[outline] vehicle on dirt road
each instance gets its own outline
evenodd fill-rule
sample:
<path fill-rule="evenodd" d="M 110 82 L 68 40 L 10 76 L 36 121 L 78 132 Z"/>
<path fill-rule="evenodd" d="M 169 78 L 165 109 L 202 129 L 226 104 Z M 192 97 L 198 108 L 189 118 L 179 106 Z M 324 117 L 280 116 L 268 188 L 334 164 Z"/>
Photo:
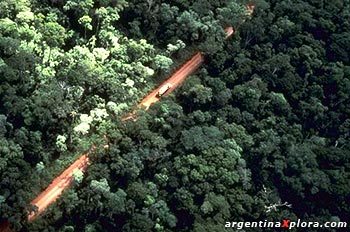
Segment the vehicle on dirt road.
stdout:
<path fill-rule="evenodd" d="M 163 96 L 170 88 L 172 88 L 173 85 L 170 83 L 166 83 L 165 85 L 161 87 L 157 93 L 157 95 L 155 96 L 159 97 Z"/>

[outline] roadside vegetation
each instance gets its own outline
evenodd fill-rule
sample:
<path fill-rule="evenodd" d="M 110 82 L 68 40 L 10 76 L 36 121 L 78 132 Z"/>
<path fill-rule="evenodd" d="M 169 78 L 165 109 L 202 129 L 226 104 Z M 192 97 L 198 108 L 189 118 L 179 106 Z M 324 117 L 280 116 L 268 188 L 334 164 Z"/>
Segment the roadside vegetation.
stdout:
<path fill-rule="evenodd" d="M 280 221 L 284 219 L 312 221 L 350 221 L 350 96 L 350 1 L 290 0 L 259 0 L 248 3 L 255 5 L 254 15 L 242 24 L 246 12 L 245 1 L 234 0 L 196 1 L 122 0 L 67 0 L 5 0 L 0 2 L 0 221 L 7 220 L 16 231 L 224 231 L 225 221 Z M 36 210 L 28 203 L 39 193 L 82 152 L 89 150 L 92 144 L 98 145 L 92 156 L 93 163 L 86 173 L 76 173 L 74 185 L 36 221 L 29 224 L 26 220 L 28 210 Z M 139 110 L 136 121 L 120 121 L 122 117 L 133 111 L 140 100 L 193 53 L 199 50 L 206 53 L 206 64 L 173 93 L 163 98 L 147 111 Z M 235 37 L 225 40 L 225 26 L 235 26 Z M 102 135 L 108 136 L 109 150 L 102 149 L 106 141 Z M 256 228 L 246 231 L 276 231 Z M 332 230 L 309 229 L 308 231 L 336 231 Z"/>

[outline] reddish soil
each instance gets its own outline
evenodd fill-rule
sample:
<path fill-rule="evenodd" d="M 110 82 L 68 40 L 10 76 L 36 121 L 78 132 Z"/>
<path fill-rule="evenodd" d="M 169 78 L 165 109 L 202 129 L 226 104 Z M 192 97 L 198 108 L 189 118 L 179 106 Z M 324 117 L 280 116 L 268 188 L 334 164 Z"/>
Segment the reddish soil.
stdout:
<path fill-rule="evenodd" d="M 63 172 L 56 178 L 52 182 L 46 189 L 33 200 L 30 204 L 38 207 L 38 212 L 31 212 L 28 216 L 28 221 L 33 221 L 37 215 L 41 214 L 45 209 L 61 195 L 63 191 L 71 185 L 74 181 L 73 174 L 75 170 L 79 170 L 85 172 L 90 164 L 89 159 L 87 154 L 84 154 L 72 164 Z"/>
<path fill-rule="evenodd" d="M 84 154 L 56 178 L 52 182 L 48 187 L 30 203 L 38 207 L 38 212 L 31 212 L 28 216 L 28 221 L 31 222 L 39 215 L 51 204 L 57 200 L 64 190 L 68 188 L 74 181 L 73 174 L 75 170 L 80 170 L 84 173 L 90 164 L 88 154 Z M 172 84 L 172 86 L 163 96 L 167 95 L 177 88 L 180 84 L 202 64 L 204 60 L 201 52 L 198 52 L 168 79 L 164 82 L 141 101 L 138 105 L 139 108 L 145 107 L 146 111 L 150 106 L 150 105 L 160 100 L 160 98 L 156 96 L 158 92 L 161 87 L 168 83 Z M 11 232 L 8 222 L 4 222 L 0 227 L 0 232 Z M 233 35 L 235 31 L 232 26 L 225 29 L 227 38 Z M 248 6 L 249 15 L 253 14 L 254 6 Z M 133 114 L 129 115 L 121 120 L 127 120 L 133 118 Z M 108 145 L 105 145 L 105 148 L 108 148 Z"/>
<path fill-rule="evenodd" d="M 177 88 L 186 78 L 188 76 L 192 73 L 201 65 L 204 60 L 202 54 L 198 52 L 169 78 L 142 100 L 138 105 L 139 108 L 145 107 L 147 111 L 148 108 L 149 110 L 150 105 L 156 102 L 160 99 L 157 95 L 158 91 L 165 85 L 168 83 L 172 84 L 172 86 L 163 96 L 167 95 Z"/>

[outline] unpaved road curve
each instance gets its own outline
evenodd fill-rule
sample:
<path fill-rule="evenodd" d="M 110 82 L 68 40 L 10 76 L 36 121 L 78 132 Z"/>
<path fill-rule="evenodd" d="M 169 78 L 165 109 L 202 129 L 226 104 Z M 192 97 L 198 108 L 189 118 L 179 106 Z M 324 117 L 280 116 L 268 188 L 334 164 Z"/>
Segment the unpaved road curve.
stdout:
<path fill-rule="evenodd" d="M 51 204 L 56 201 L 66 188 L 67 189 L 72 184 L 74 179 L 73 174 L 75 170 L 79 170 L 83 172 L 88 168 L 90 164 L 88 154 L 84 154 L 72 164 L 56 178 L 52 182 L 46 189 L 33 200 L 30 204 L 37 206 L 38 208 L 37 212 L 31 212 L 28 216 L 28 221 L 31 222 L 39 215 Z M 150 105 L 160 100 L 157 96 L 158 90 L 168 83 L 172 83 L 172 87 L 162 96 L 164 96 L 170 93 L 177 87 L 192 73 L 203 63 L 204 59 L 202 54 L 198 52 L 169 78 L 158 87 L 154 90 L 141 101 L 138 105 L 139 108 L 145 107 L 147 110 L 150 106 Z M 9 228 L 9 223 L 5 221 L 0 227 L 0 232 L 9 232 L 13 231 Z M 233 27 L 229 27 L 225 29 L 226 34 L 226 38 L 232 37 L 235 31 Z M 247 16 L 252 15 L 255 6 L 251 5 L 247 7 L 248 11 Z M 121 119 L 123 120 L 127 120 L 133 117 L 130 114 L 128 117 Z M 105 145 L 105 148 L 108 148 L 108 145 Z"/>

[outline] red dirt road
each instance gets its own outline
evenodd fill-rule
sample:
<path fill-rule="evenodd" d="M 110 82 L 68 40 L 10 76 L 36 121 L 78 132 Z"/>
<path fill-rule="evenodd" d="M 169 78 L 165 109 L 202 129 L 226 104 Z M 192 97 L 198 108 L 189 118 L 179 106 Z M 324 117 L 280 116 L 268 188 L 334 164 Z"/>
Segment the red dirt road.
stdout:
<path fill-rule="evenodd" d="M 57 200 L 64 190 L 68 188 L 74 181 L 73 174 L 75 170 L 79 170 L 83 172 L 88 168 L 90 164 L 88 154 L 84 154 L 72 164 L 56 178 L 52 182 L 46 189 L 33 200 L 30 204 L 34 205 L 38 207 L 38 212 L 31 212 L 28 216 L 28 221 L 31 222 L 39 215 L 51 204 Z M 202 54 L 198 52 L 168 79 L 157 88 L 153 91 L 141 101 L 138 105 L 139 108 L 145 107 L 147 111 L 149 109 L 150 105 L 160 100 L 160 97 L 157 97 L 157 94 L 160 89 L 161 88 L 168 83 L 172 84 L 172 87 L 162 96 L 164 96 L 170 93 L 177 87 L 191 74 L 203 63 L 204 59 Z M 12 232 L 7 221 L 0 226 L 0 232 Z M 229 27 L 225 29 L 226 35 L 226 39 L 233 35 L 235 31 L 233 27 Z M 247 16 L 251 15 L 254 10 L 254 6 L 250 5 L 251 6 L 247 6 L 248 10 Z M 134 117 L 132 114 L 126 117 L 121 120 L 127 120 Z M 108 145 L 105 145 L 105 148 L 108 148 Z"/>
<path fill-rule="evenodd" d="M 145 107 L 146 110 L 149 109 L 150 105 L 156 102 L 160 99 L 157 95 L 158 91 L 165 85 L 168 83 L 172 84 L 172 88 L 169 89 L 163 96 L 164 96 L 170 93 L 177 87 L 192 73 L 202 64 L 204 60 L 203 55 L 200 53 L 202 52 L 198 52 L 178 70 L 167 80 L 160 85 L 159 87 L 154 90 L 139 103 L 138 106 L 140 108 Z M 228 27 L 226 28 L 225 29 L 226 35 L 225 37 L 226 39 L 232 36 L 235 32 L 234 28 L 232 27 Z M 247 16 L 249 16 L 253 13 L 254 9 L 254 5 L 248 5 L 247 7 L 248 13 L 247 11 Z M 122 118 L 125 119 L 123 120 L 128 119 L 133 116 L 128 116 L 130 117 Z M 246 19 L 245 17 L 244 22 Z"/>
<path fill-rule="evenodd" d="M 0 227 L 0 232 L 12 232 L 12 231 L 9 226 L 9 224 L 7 221 L 3 223 Z"/>
<path fill-rule="evenodd" d="M 75 170 L 79 170 L 83 172 L 88 168 L 90 164 L 88 154 L 84 154 L 78 159 L 55 179 L 52 182 L 46 189 L 33 200 L 30 204 L 38 207 L 38 212 L 31 212 L 28 216 L 28 221 L 31 222 L 39 215 L 51 204 L 57 200 L 64 190 L 68 188 L 74 181 L 73 174 Z M 165 83 L 170 83 L 174 86 L 165 94 L 168 94 L 172 91 L 184 81 L 186 77 L 196 70 L 203 62 L 203 57 L 199 51 L 166 81 L 142 100 L 138 107 L 146 107 L 147 110 L 154 102 L 160 101 L 158 100 L 161 99 L 156 96 L 159 90 Z M 1 232 L 6 231 L 0 229 Z"/>
<path fill-rule="evenodd" d="M 30 204 L 38 207 L 38 212 L 31 212 L 28 216 L 28 221 L 33 221 L 36 217 L 36 216 L 40 214 L 53 202 L 62 194 L 62 192 L 72 184 L 74 179 L 73 176 L 74 171 L 79 170 L 85 172 L 90 164 L 89 159 L 87 154 L 84 154 L 72 164 L 63 172 L 56 178 L 52 182 L 46 189 L 33 200 Z"/>
<path fill-rule="evenodd" d="M 28 216 L 28 221 L 31 222 L 39 215 L 51 204 L 57 200 L 64 190 L 68 188 L 74 182 L 73 174 L 75 170 L 79 170 L 83 172 L 88 168 L 90 164 L 88 154 L 84 154 L 78 159 L 55 179 L 52 182 L 46 189 L 33 200 L 30 204 L 38 207 L 38 212 L 31 212 Z M 200 66 L 203 61 L 203 57 L 200 52 L 198 52 L 166 81 L 164 83 L 170 83 L 174 86 L 165 94 L 168 94 L 172 91 L 184 81 L 187 76 L 193 72 Z M 158 91 L 163 85 L 162 85 L 149 94 L 149 95 L 142 100 L 138 107 L 146 107 L 147 110 L 150 105 L 156 102 L 161 98 L 156 97 Z M 0 229 L 1 232 L 6 231 Z"/>
<path fill-rule="evenodd" d="M 139 103 L 138 106 L 140 108 L 145 107 L 147 111 L 148 108 L 149 110 L 150 105 L 156 102 L 160 99 L 157 95 L 158 91 L 165 85 L 168 83 L 172 84 L 172 87 L 162 96 L 164 96 L 170 93 L 180 85 L 186 78 L 188 76 L 192 73 L 202 64 L 204 60 L 202 54 L 198 52 L 168 79 L 157 88 L 154 90 Z"/>
<path fill-rule="evenodd" d="M 39 207 L 37 212 L 31 212 L 28 216 L 28 221 L 31 222 L 39 215 L 51 204 L 57 200 L 57 199 L 63 192 L 66 189 L 72 184 L 74 180 L 73 175 L 74 171 L 79 170 L 85 172 L 90 164 L 89 159 L 87 154 L 84 154 L 72 164 L 56 178 L 52 181 L 50 185 L 29 204 Z M 7 221 L 0 226 L 0 232 L 12 232 Z"/>
<path fill-rule="evenodd" d="M 31 212 L 28 216 L 28 222 L 32 221 L 39 215 L 52 203 L 57 200 L 57 199 L 63 192 L 66 189 L 72 184 L 74 179 L 73 174 L 75 170 L 79 170 L 85 172 L 90 164 L 88 154 L 84 154 L 78 159 L 69 167 L 56 178 L 53 181 L 48 187 L 31 202 L 31 205 L 34 205 L 38 207 L 38 212 Z M 198 52 L 166 81 L 165 83 L 170 83 L 173 85 L 171 89 L 168 90 L 167 94 L 174 90 L 178 86 L 184 81 L 187 76 L 193 72 L 200 66 L 203 61 L 203 57 L 200 52 Z M 149 95 L 142 100 L 138 107 L 142 107 L 145 106 L 147 110 L 153 103 L 158 101 L 161 99 L 156 96 L 158 91 L 163 85 L 162 85 L 149 94 Z"/>
<path fill-rule="evenodd" d="M 167 80 L 160 85 L 159 87 L 154 90 L 147 96 L 138 104 L 138 108 L 146 107 L 145 108 L 146 110 L 149 109 L 150 105 L 156 102 L 160 99 L 157 95 L 158 91 L 165 85 L 169 83 L 173 85 L 172 86 L 163 96 L 164 96 L 170 93 L 176 88 L 191 74 L 203 63 L 204 59 L 203 54 L 202 56 L 201 52 L 198 52 L 188 61 L 179 69 Z M 226 35 L 226 39 L 232 36 L 235 32 L 235 31 L 233 27 L 229 27 L 225 28 Z M 247 16 L 249 16 L 253 13 L 254 9 L 254 6 L 250 5 L 246 7 L 248 8 Z M 129 117 L 123 119 L 130 119 L 130 115 Z"/>

